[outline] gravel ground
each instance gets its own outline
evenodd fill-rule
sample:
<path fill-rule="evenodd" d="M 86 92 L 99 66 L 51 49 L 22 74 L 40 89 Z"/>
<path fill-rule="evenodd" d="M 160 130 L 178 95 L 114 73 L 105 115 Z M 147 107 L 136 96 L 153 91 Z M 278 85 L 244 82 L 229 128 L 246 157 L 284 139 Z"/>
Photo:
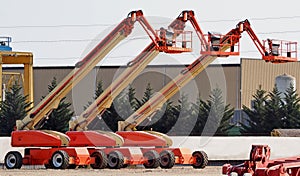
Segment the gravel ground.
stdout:
<path fill-rule="evenodd" d="M 152 176 L 221 176 L 221 166 L 208 166 L 204 169 L 194 169 L 189 166 L 176 166 L 171 169 L 145 169 L 141 167 L 131 168 L 125 168 L 116 170 L 110 169 L 97 170 L 89 169 L 80 169 L 58 170 L 38 168 L 23 168 L 19 170 L 14 170 L 0 169 L 0 176 L 122 176 L 139 176 L 143 175 Z"/>

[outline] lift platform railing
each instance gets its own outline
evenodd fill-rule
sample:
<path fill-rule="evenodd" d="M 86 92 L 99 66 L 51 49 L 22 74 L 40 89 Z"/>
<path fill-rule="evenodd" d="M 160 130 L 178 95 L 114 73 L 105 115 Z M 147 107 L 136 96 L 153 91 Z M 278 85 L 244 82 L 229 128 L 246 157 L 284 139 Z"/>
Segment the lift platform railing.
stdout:
<path fill-rule="evenodd" d="M 272 61 L 275 63 L 288 62 L 292 62 L 297 61 L 297 42 L 294 42 L 282 40 L 273 39 L 269 39 L 267 40 L 263 40 L 263 44 L 266 50 L 266 55 L 263 59 L 266 61 Z"/>

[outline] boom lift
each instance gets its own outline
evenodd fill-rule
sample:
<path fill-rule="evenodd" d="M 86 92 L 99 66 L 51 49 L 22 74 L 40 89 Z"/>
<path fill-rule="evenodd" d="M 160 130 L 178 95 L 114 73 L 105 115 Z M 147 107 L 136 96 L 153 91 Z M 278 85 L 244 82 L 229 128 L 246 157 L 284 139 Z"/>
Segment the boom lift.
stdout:
<path fill-rule="evenodd" d="M 201 51 L 206 54 L 201 56 L 195 61 L 186 68 L 187 69 L 182 70 L 180 74 L 150 99 L 141 107 L 136 111 L 124 122 L 119 122 L 118 130 L 121 131 L 127 130 L 126 127 L 131 126 L 134 122 L 134 126 L 138 125 L 148 118 L 152 116 L 162 107 L 164 103 L 174 95 L 184 86 L 197 75 L 201 72 L 212 62 L 219 56 L 229 56 L 230 54 L 235 55 L 239 53 L 234 51 L 234 49 L 241 36 L 242 32 L 247 31 L 262 55 L 263 59 L 268 62 L 277 63 L 292 62 L 297 60 L 296 55 L 296 46 L 296 42 L 285 42 L 286 45 L 288 45 L 286 50 L 282 49 L 283 46 L 277 46 L 277 50 L 268 49 L 263 45 L 260 42 L 255 34 L 251 28 L 248 19 L 239 23 L 236 28 L 232 30 L 227 34 L 218 38 L 214 37 L 208 35 L 211 43 L 204 43 L 205 46 L 209 47 Z M 274 43 L 273 44 L 273 40 L 268 40 L 268 45 L 272 47 Z M 192 154 L 194 156 L 204 155 L 201 153 L 197 152 Z M 223 53 L 229 49 L 230 49 L 230 53 Z M 294 53 L 293 58 L 292 55 L 287 53 Z M 282 54 L 284 53 L 288 54 L 285 56 Z M 174 150 L 173 149 L 174 153 L 179 151 Z M 209 52 L 208 48 L 212 48 Z M 295 49 L 295 50 L 291 50 L 291 48 Z M 146 151 L 149 149 L 145 149 Z"/>
<path fill-rule="evenodd" d="M 238 43 L 241 36 L 242 32 L 246 31 L 247 32 L 262 55 L 262 59 L 267 62 L 278 63 L 293 62 L 297 61 L 297 43 L 293 42 L 267 39 L 267 41 L 263 41 L 264 45 L 258 40 L 258 38 L 252 29 L 248 20 L 243 21 L 239 22 L 235 29 L 232 29 L 228 34 L 224 35 L 220 35 L 219 37 L 211 36 L 211 34 L 207 35 L 209 39 L 210 43 L 208 44 L 203 42 L 202 45 L 209 46 L 213 50 L 202 50 L 201 53 L 205 53 L 205 55 L 202 55 L 186 68 L 175 78 L 168 84 L 163 88 L 147 102 L 135 112 L 124 122 L 119 122 L 119 131 L 124 131 L 127 125 L 134 122 L 138 125 L 142 122 L 147 118 L 153 116 L 155 112 L 161 108 L 165 102 L 178 92 L 178 91 L 197 75 L 203 71 L 207 66 L 219 56 L 223 56 L 236 55 L 240 52 L 234 52 L 233 47 Z M 224 52 L 228 50 L 230 48 L 230 52 L 226 54 Z"/>
<path fill-rule="evenodd" d="M 91 71 L 98 62 L 102 59 L 120 42 L 130 34 L 136 21 L 140 23 L 149 35 L 152 41 L 156 41 L 155 33 L 150 26 L 144 17 L 142 11 L 131 11 L 127 17 L 118 25 L 91 51 L 79 62 L 76 64 L 76 68 L 47 96 L 22 120 L 17 122 L 18 131 L 13 131 L 12 136 L 11 145 L 15 147 L 26 147 L 23 159 L 21 153 L 14 151 L 8 153 L 5 158 L 5 166 L 9 169 L 20 168 L 22 164 L 31 165 L 44 165 L 48 168 L 63 169 L 70 167 L 71 168 L 78 165 L 86 165 L 90 164 L 94 168 L 102 168 L 106 166 L 102 161 L 105 155 L 102 151 L 96 149 L 92 151 L 85 148 L 74 147 L 69 146 L 70 138 L 66 135 L 58 132 L 46 130 L 41 131 L 35 129 L 39 129 L 53 109 L 57 107 L 61 99 L 66 96 L 69 91 L 85 76 Z M 109 136 L 105 136 L 101 139 L 107 140 L 106 144 L 109 145 L 116 144 L 116 140 Z"/>
<path fill-rule="evenodd" d="M 161 163 L 161 167 L 168 168 L 172 167 L 175 162 L 181 164 L 193 164 L 194 167 L 205 167 L 207 160 L 205 152 L 196 152 L 191 158 L 190 151 L 183 149 L 172 149 L 173 152 L 169 151 L 167 147 L 172 145 L 172 141 L 165 135 L 158 133 L 151 132 L 152 134 L 144 132 L 126 132 L 118 131 L 117 134 L 123 137 L 124 141 L 123 147 L 141 146 L 143 147 L 147 146 L 147 148 L 143 150 L 144 155 L 151 153 L 153 158 L 159 158 L 155 151 L 159 152 L 161 160 L 166 161 Z M 110 107 L 113 99 L 144 69 L 151 59 L 151 50 L 156 51 L 155 57 L 158 53 L 158 52 L 154 45 L 154 42 L 148 46 L 138 57 L 128 64 L 130 66 L 124 71 L 122 75 L 117 78 L 95 101 L 94 103 L 81 114 L 77 121 L 72 122 L 71 129 L 76 130 L 85 130 L 88 124 L 99 114 L 103 114 L 106 108 Z M 185 39 L 183 30 L 187 21 L 191 22 L 200 40 L 205 45 L 201 45 L 203 51 L 209 52 L 211 49 L 202 31 L 195 18 L 193 11 L 184 11 L 167 27 L 179 32 L 175 35 L 181 34 Z M 183 40 L 181 41 L 182 47 L 178 47 L 174 48 L 173 45 L 176 46 L 177 42 L 169 44 L 160 33 L 160 41 L 158 41 L 158 50 L 168 53 L 186 52 L 187 48 L 186 47 L 189 41 Z M 224 50 L 222 53 L 214 50 L 211 54 L 224 55 L 226 56 L 238 53 L 231 51 L 229 52 Z M 157 161 L 150 164 L 146 162 L 144 167 L 157 167 Z M 74 132 L 71 131 L 66 134 L 72 138 L 76 136 Z M 231 49 L 235 46 L 224 42 L 222 45 L 228 45 Z M 177 157 L 176 160 L 172 158 L 174 151 Z M 228 42 L 235 36 L 229 36 Z M 164 137 L 165 142 L 160 141 L 161 137 Z M 155 146 L 157 148 L 148 148 Z M 162 32 L 163 28 L 158 32 Z M 159 135 L 159 138 L 154 136 Z M 88 142 L 84 143 L 88 145 Z"/>
<path fill-rule="evenodd" d="M 179 36 L 181 33 L 182 40 L 178 41 L 174 40 L 171 46 L 167 42 L 166 36 L 161 36 L 162 29 L 156 32 L 158 41 L 152 41 L 152 43 L 145 48 L 135 59 L 128 63 L 128 67 L 102 94 L 81 114 L 78 119 L 70 124 L 70 129 L 73 131 L 78 131 L 85 130 L 91 121 L 95 119 L 99 114 L 103 114 L 106 109 L 110 107 L 114 98 L 135 79 L 135 78 L 160 52 L 173 53 L 192 52 L 191 46 L 191 31 L 183 31 L 185 27 L 185 23 L 189 20 L 187 16 L 189 14 L 190 18 L 193 18 L 193 21 L 195 21 L 193 11 L 183 11 L 181 15 L 168 26 L 168 28 L 172 28 L 175 33 L 172 35 Z M 198 24 L 195 22 L 192 24 L 197 25 L 197 32 L 200 36 L 204 36 Z M 178 43 L 182 43 L 182 46 L 178 47 Z M 201 41 L 205 38 L 199 37 Z M 182 18 L 185 16 L 186 20 Z M 185 39 L 189 37 L 190 39 Z M 160 36 L 157 34 L 160 33 Z"/>
<path fill-rule="evenodd" d="M 160 52 L 173 53 L 191 52 L 191 31 L 184 31 L 184 24 L 173 29 L 174 35 L 178 36 L 181 35 L 181 37 L 174 37 L 174 41 L 170 41 L 173 43 L 168 43 L 165 34 L 161 34 L 163 29 L 156 31 L 156 40 L 152 41 L 136 58 L 127 64 L 128 66 L 122 74 L 114 81 L 112 83 L 76 120 L 70 122 L 70 131 L 66 133 L 71 139 L 70 146 L 83 146 L 96 147 L 103 147 L 107 146 L 102 139 L 98 137 L 91 140 L 91 136 L 87 135 L 91 131 L 86 131 L 88 125 L 99 114 L 103 114 L 106 109 L 110 107 L 114 98 L 136 78 L 139 74 Z M 135 161 L 140 159 L 132 154 L 129 150 L 129 147 L 140 145 L 146 146 L 155 144 L 165 146 L 166 142 L 159 136 L 158 136 L 144 132 L 138 132 L 138 134 L 135 133 L 136 140 L 135 143 L 131 142 L 130 146 L 112 149 L 112 147 L 103 149 L 108 155 L 108 166 L 112 168 L 116 167 L 117 168 L 124 164 L 143 164 L 143 162 Z M 111 164 L 114 157 L 109 157 L 113 154 L 116 157 L 116 151 L 119 152 L 117 157 L 123 157 L 130 163 L 117 163 Z M 146 159 L 149 154 L 157 156 L 158 154 L 154 153 L 154 151 L 142 154 Z M 145 164 L 146 167 L 158 167 L 157 162 L 151 165 L 147 165 L 148 159 Z M 104 132 L 100 132 L 111 136 L 116 134 Z M 132 136 L 132 133 L 123 133 L 123 135 Z M 79 133 L 82 136 L 86 136 L 86 138 L 78 138 Z M 123 146 L 123 141 L 117 144 L 117 146 Z M 148 29 L 152 27 L 147 26 Z M 119 160 L 123 162 L 123 159 Z"/>
<path fill-rule="evenodd" d="M 195 19 L 193 11 L 183 11 L 176 20 L 175 20 L 167 27 L 173 29 L 174 33 L 174 36 L 182 35 L 182 40 L 177 41 L 175 37 L 173 42 L 169 44 L 166 38 L 162 33 L 164 29 L 162 28 L 158 31 L 159 35 L 159 39 L 157 42 L 153 42 L 135 59 L 128 64 L 129 67 L 102 93 L 79 117 L 78 120 L 72 122 L 71 127 L 72 130 L 86 130 L 89 123 L 99 114 L 103 114 L 106 109 L 110 107 L 114 98 L 142 71 L 159 52 L 174 53 L 188 52 L 192 50 L 187 46 L 191 46 L 191 40 L 186 40 L 188 31 L 183 31 L 186 22 L 190 20 L 197 30 L 196 30 L 201 40 L 205 39 L 201 30 Z M 123 137 L 124 140 L 123 147 L 141 146 L 145 147 L 154 146 L 167 146 L 171 145 L 167 136 L 158 133 L 154 134 L 143 132 L 118 132 L 117 134 Z M 156 160 L 150 163 L 148 159 L 145 164 L 144 162 L 145 167 L 157 167 L 158 165 L 159 156 L 156 150 L 148 150 L 142 153 L 146 159 L 149 155 Z M 71 139 L 76 137 L 79 132 L 70 131 L 67 134 Z M 86 142 L 85 145 L 98 147 L 102 144 L 97 145 Z M 122 152 L 126 158 L 133 158 L 125 155 L 131 154 L 128 152 Z M 169 154 L 168 151 L 159 150 L 162 156 L 165 153 Z M 169 168 L 174 165 L 167 164 Z M 178 42 L 182 45 L 178 47 Z M 81 141 L 81 145 L 85 143 Z M 75 140 L 73 140 L 75 146 Z M 111 149 L 105 149 L 106 151 Z M 162 167 L 167 167 L 163 165 Z M 93 140 L 97 141 L 98 139 Z"/>
<path fill-rule="evenodd" d="M 252 145 L 250 153 L 250 159 L 241 164 L 233 166 L 230 164 L 224 164 L 222 168 L 222 174 L 230 176 L 291 176 L 298 176 L 300 173 L 300 156 L 289 157 L 285 158 L 281 158 L 270 160 L 271 148 L 267 145 Z M 263 59 L 275 63 L 280 63 L 297 61 L 297 42 L 280 41 L 276 41 L 279 43 L 275 43 L 271 40 L 264 41 L 268 44 L 269 50 L 260 50 L 261 53 L 265 52 L 266 53 Z M 245 22 L 246 29 L 250 36 L 252 32 L 248 21 Z"/>

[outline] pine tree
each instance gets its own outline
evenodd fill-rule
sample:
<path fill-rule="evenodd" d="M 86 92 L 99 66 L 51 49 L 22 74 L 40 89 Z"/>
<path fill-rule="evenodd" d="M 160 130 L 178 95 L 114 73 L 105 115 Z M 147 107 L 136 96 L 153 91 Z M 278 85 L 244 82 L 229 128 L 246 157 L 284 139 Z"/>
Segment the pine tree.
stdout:
<path fill-rule="evenodd" d="M 138 98 L 135 98 L 135 103 L 134 110 L 137 110 L 147 102 L 153 95 L 153 89 L 150 84 L 151 83 L 148 83 L 144 92 L 143 96 L 140 101 Z M 145 129 L 149 128 L 147 126 L 151 124 L 153 122 L 151 122 L 153 117 L 150 119 L 146 119 L 136 128 L 139 129 Z"/>
<path fill-rule="evenodd" d="M 177 104 L 174 108 L 174 116 L 177 118 L 176 123 L 180 124 L 180 128 L 176 128 L 178 127 L 176 126 L 173 127 L 177 129 L 172 130 L 175 131 L 176 131 L 176 135 L 185 135 L 183 136 L 190 135 L 195 125 L 196 119 L 194 115 L 193 117 L 190 108 L 190 102 L 188 101 L 188 97 L 186 94 L 182 94 L 182 95 L 178 101 L 178 106 Z"/>
<path fill-rule="evenodd" d="M 229 130 L 233 128 L 235 124 L 231 124 L 230 121 L 233 116 L 234 110 L 233 108 L 230 108 L 230 104 L 225 105 L 224 102 L 221 89 L 217 88 L 216 88 L 214 89 L 213 89 L 211 94 L 206 102 L 202 101 L 200 101 L 199 114 L 198 118 L 204 118 L 203 120 L 199 120 L 197 121 L 201 122 L 202 131 L 202 135 L 208 135 L 227 136 L 229 132 Z"/>
<path fill-rule="evenodd" d="M 142 128 L 146 130 L 151 130 L 160 132 L 166 134 L 169 132 L 176 123 L 178 118 L 175 114 L 176 110 L 174 104 L 173 106 L 173 102 L 168 100 L 162 107 L 161 109 L 157 111 L 153 117 L 152 117 L 150 122 L 148 122 L 149 125 L 145 127 Z"/>
<path fill-rule="evenodd" d="M 194 102 L 191 106 L 191 111 L 195 117 L 196 116 L 197 116 L 197 120 L 195 125 L 192 131 L 191 135 L 197 136 L 201 136 L 202 133 L 206 123 L 209 113 L 209 108 L 205 102 L 199 98 L 195 104 Z"/>
<path fill-rule="evenodd" d="M 229 135 L 229 131 L 234 127 L 235 127 L 235 124 L 231 124 L 230 122 L 233 117 L 234 113 L 234 108 L 230 107 L 230 104 L 227 104 L 225 107 L 223 116 L 222 118 L 219 126 L 216 133 L 217 136 L 227 136 Z"/>
<path fill-rule="evenodd" d="M 129 84 L 129 88 L 124 90 L 114 99 L 113 103 L 110 108 L 106 110 L 102 116 L 103 119 L 108 127 L 113 131 L 117 131 L 118 125 L 118 121 L 123 121 L 131 115 L 134 111 L 136 106 L 137 106 L 135 94 L 135 89 L 130 85 Z"/>
<path fill-rule="evenodd" d="M 69 127 L 69 122 L 74 113 L 74 112 L 70 110 L 71 103 L 65 101 L 66 97 L 63 97 L 60 102 L 57 108 L 52 111 L 45 123 L 42 129 L 52 130 L 61 132 L 65 132 L 68 131 Z M 57 81 L 55 77 L 54 77 L 50 85 L 48 85 L 48 92 L 50 93 L 57 85 Z"/>
<path fill-rule="evenodd" d="M 145 119 L 143 123 L 142 123 L 136 128 L 139 130 L 151 130 L 160 132 L 165 134 L 171 131 L 172 128 L 176 123 L 179 117 L 175 115 L 178 114 L 178 109 L 177 111 L 174 105 L 173 107 L 173 102 L 168 100 L 167 101 L 167 102 L 163 104 L 161 108 L 155 112 L 154 113 L 152 117 L 150 118 Z M 153 94 L 153 89 L 150 84 L 149 82 L 144 93 L 143 97 L 139 101 L 137 98 L 137 105 L 136 110 L 146 103 L 149 99 L 151 99 L 154 93 Z"/>
<path fill-rule="evenodd" d="M 23 96 L 21 92 L 22 88 L 21 86 L 16 83 L 9 89 L 9 90 L 5 91 L 5 99 L 2 103 L 1 101 L 0 121 L 0 127 L 1 131 L 0 132 L 1 134 L 6 136 L 10 136 L 11 132 L 15 129 L 16 125 L 16 120 L 20 120 L 24 118 L 31 109 L 30 107 L 32 103 L 27 101 L 27 95 Z"/>
<path fill-rule="evenodd" d="M 283 107 L 283 101 L 282 101 L 280 96 L 281 94 L 278 90 L 276 86 L 275 85 L 272 91 L 267 94 L 268 98 L 265 102 L 265 115 L 263 119 L 262 124 L 264 126 L 266 133 L 270 134 L 273 129 L 278 128 L 282 128 L 282 122 L 284 114 Z"/>
<path fill-rule="evenodd" d="M 99 81 L 96 87 L 95 93 L 94 96 L 94 100 L 95 100 L 102 94 L 104 90 L 103 89 L 103 82 L 101 81 Z"/>
<path fill-rule="evenodd" d="M 88 129 L 93 130 L 100 130 L 107 131 L 111 128 L 109 128 L 101 115 L 97 115 L 99 116 L 93 120 L 88 126 Z M 93 99 L 94 102 L 103 92 L 104 91 L 103 86 L 103 82 L 101 81 L 100 80 L 97 84 Z M 88 101 L 88 105 L 83 108 L 86 109 L 92 104 L 91 100 L 89 103 Z"/>
<path fill-rule="evenodd" d="M 93 99 L 93 101 L 97 99 L 101 94 L 104 90 L 103 89 L 103 85 L 102 81 L 99 81 L 97 84 Z M 92 103 L 92 101 L 89 101 L 85 107 L 84 105 L 84 110 L 86 110 Z"/>
<path fill-rule="evenodd" d="M 241 129 L 240 130 L 243 135 L 265 135 L 270 134 L 265 130 L 264 125 L 264 121 L 263 123 L 266 114 L 266 110 L 265 103 L 267 98 L 266 91 L 261 89 L 261 87 L 260 85 L 258 90 L 257 88 L 255 95 L 253 95 L 253 109 L 251 109 L 244 105 L 242 107 L 243 110 L 249 118 L 247 121 L 248 124 L 239 124 L 241 125 Z"/>
<path fill-rule="evenodd" d="M 146 91 L 145 89 L 144 94 L 141 100 L 136 99 L 138 98 L 135 99 L 137 103 L 137 106 L 135 108 L 136 110 L 146 103 L 153 95 L 153 89 L 150 84 L 149 82 L 146 87 Z"/>
<path fill-rule="evenodd" d="M 300 106 L 299 101 L 300 103 L 300 98 L 299 96 L 294 89 L 293 85 L 289 85 L 291 86 L 286 90 L 286 93 L 284 93 L 285 96 L 283 100 L 284 100 L 284 107 L 283 105 L 284 113 L 283 124 L 283 128 L 300 128 L 300 118 L 299 120 L 300 114 Z"/>

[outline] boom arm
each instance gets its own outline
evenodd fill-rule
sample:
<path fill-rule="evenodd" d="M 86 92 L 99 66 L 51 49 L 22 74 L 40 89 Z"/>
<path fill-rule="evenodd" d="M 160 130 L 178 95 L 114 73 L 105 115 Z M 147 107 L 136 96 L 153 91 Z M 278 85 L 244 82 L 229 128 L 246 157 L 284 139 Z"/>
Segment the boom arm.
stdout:
<path fill-rule="evenodd" d="M 262 59 L 268 62 L 276 63 L 293 62 L 297 61 L 297 42 L 291 42 L 287 41 L 275 40 L 267 39 L 267 41 L 263 41 L 264 44 L 262 44 L 256 35 L 251 27 L 250 23 L 248 20 L 244 20 L 238 24 L 239 30 L 241 34 L 242 31 L 246 31 L 250 37 L 261 54 L 262 55 Z"/>
<path fill-rule="evenodd" d="M 195 30 L 198 37 L 201 43 L 203 43 L 204 44 L 200 46 L 202 47 L 201 49 L 206 51 L 207 49 L 208 51 L 207 45 L 208 47 L 208 43 L 206 40 L 204 36 L 204 34 L 195 18 L 194 11 L 183 11 L 177 18 L 177 19 L 172 22 L 169 26 L 169 28 L 171 28 L 175 30 L 181 30 L 185 27 L 185 23 L 189 20 Z"/>
<path fill-rule="evenodd" d="M 99 114 L 100 114 L 104 113 L 106 109 L 110 107 L 114 98 L 119 95 L 120 92 L 127 87 L 129 83 L 133 81 L 133 80 L 148 64 L 150 62 L 159 54 L 159 51 L 154 48 L 156 48 L 154 43 L 151 43 L 135 60 L 130 63 L 130 64 L 135 63 L 130 67 L 129 67 L 101 94 L 75 121 L 71 121 L 70 124 L 70 130 L 78 131 L 83 130 L 85 130 L 89 123 Z"/>
<path fill-rule="evenodd" d="M 128 14 L 128 17 L 123 20 L 119 25 L 114 28 L 112 32 L 105 37 L 95 48 L 91 51 L 79 62 L 75 65 L 75 69 L 67 76 L 66 76 L 64 80 L 39 103 L 23 120 L 17 122 L 17 129 L 34 129 L 38 128 L 43 124 L 46 117 L 50 114 L 53 109 L 57 108 L 58 105 L 61 99 L 66 96 L 68 92 L 72 89 L 72 86 L 74 86 L 92 70 L 96 64 L 100 61 L 120 42 L 130 34 L 134 26 L 134 23 L 137 21 L 143 20 L 143 13 L 140 9 L 139 11 L 133 11 Z"/>
<path fill-rule="evenodd" d="M 128 129 L 128 127 L 133 127 L 138 125 L 143 122 L 146 118 L 151 117 L 162 107 L 164 103 L 174 95 L 184 86 L 197 75 L 203 71 L 208 65 L 216 59 L 218 55 L 211 55 L 202 55 L 179 74 L 173 81 L 169 83 L 142 106 L 135 112 L 124 122 L 120 121 L 118 125 L 118 130 L 123 131 Z M 270 61 L 275 63 L 284 62 L 288 62 L 297 60 L 297 58 L 293 59 L 281 56 L 279 57 L 267 52 L 265 47 L 261 44 L 257 37 L 251 28 L 248 20 L 246 20 L 241 22 L 233 29 L 227 34 L 222 37 L 219 42 L 220 52 L 224 52 L 234 45 L 239 42 L 242 32 L 247 31 L 251 38 L 254 42 L 262 56 L 263 60 Z M 133 123 L 135 125 L 129 125 Z"/>
<path fill-rule="evenodd" d="M 125 122 L 119 122 L 118 130 L 120 131 L 124 131 L 126 127 L 130 124 L 134 123 L 138 125 L 143 122 L 146 118 L 153 116 L 163 105 L 163 104 L 180 90 L 180 88 L 184 86 L 197 75 L 203 71 L 209 64 L 215 60 L 218 56 L 214 55 L 202 55 L 179 74 L 173 81 L 169 83 L 150 99 L 142 106 L 128 118 L 127 118 Z M 224 51 L 225 51 L 230 48 L 230 45 L 225 45 L 219 50 Z M 222 39 L 223 43 L 229 41 L 226 37 Z M 230 31 L 227 36 L 232 35 L 234 31 Z M 239 42 L 239 38 L 235 38 L 236 40 L 231 42 Z M 234 45 L 234 43 L 231 44 Z"/>
<path fill-rule="evenodd" d="M 144 68 L 158 55 L 160 51 L 168 53 L 177 53 L 189 51 L 185 48 L 163 47 L 155 45 L 156 42 L 152 40 L 153 42 L 147 47 L 132 61 L 128 65 L 129 67 L 114 81 L 112 83 L 80 116 L 75 120 L 70 122 L 70 129 L 78 131 L 78 130 L 82 130 L 86 129 L 89 123 L 99 114 L 103 114 L 106 109 L 110 107 L 114 98 L 119 95 L 122 90 L 127 87 Z M 175 22 L 181 24 L 181 26 L 177 26 L 172 29 L 183 32 L 185 25 L 184 25 L 187 20 L 183 20 L 182 18 L 178 18 L 170 24 L 174 26 Z M 156 35 L 156 41 L 163 40 Z M 190 13 L 193 11 L 185 11 L 183 13 Z M 143 29 L 149 29 L 153 31 L 149 26 Z M 201 28 L 198 26 L 199 30 Z"/>

